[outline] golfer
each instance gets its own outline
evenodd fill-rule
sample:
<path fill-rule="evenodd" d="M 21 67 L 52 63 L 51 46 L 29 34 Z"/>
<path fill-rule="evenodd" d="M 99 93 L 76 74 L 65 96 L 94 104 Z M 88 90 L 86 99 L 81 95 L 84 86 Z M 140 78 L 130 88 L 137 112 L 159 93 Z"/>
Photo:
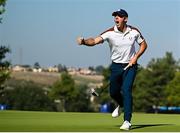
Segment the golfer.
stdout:
<path fill-rule="evenodd" d="M 113 12 L 112 15 L 114 18 L 115 26 L 107 30 L 95 38 L 91 38 L 85 39 L 83 37 L 79 37 L 78 36 L 77 41 L 79 45 L 94 46 L 97 44 L 102 44 L 106 40 L 109 44 L 111 54 L 111 58 L 112 62 L 110 69 L 111 69 L 110 84 L 110 96 L 116 101 L 118 105 L 116 109 L 112 112 L 112 117 L 118 117 L 120 114 L 120 107 L 124 108 L 124 121 L 120 128 L 120 129 L 125 130 L 129 130 L 131 126 L 132 108 L 132 88 L 134 80 L 136 75 L 137 65 L 137 61 L 142 54 L 143 54 L 147 47 L 147 43 L 138 29 L 133 27 L 134 26 L 127 25 L 128 18 L 128 14 L 125 10 L 121 9 L 120 10 Z M 139 44 L 139 48 L 136 53 L 135 46 L 136 43 Z"/>

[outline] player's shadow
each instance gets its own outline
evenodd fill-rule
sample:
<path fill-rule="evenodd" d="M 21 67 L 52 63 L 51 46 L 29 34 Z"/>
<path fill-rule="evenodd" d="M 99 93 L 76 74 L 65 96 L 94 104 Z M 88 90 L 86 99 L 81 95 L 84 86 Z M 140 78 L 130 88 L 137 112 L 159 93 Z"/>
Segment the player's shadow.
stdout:
<path fill-rule="evenodd" d="M 132 125 L 131 129 L 136 129 L 148 127 L 160 126 L 164 126 L 171 125 L 173 124 L 142 124 L 140 125 Z"/>
<path fill-rule="evenodd" d="M 174 124 L 141 124 L 137 125 L 133 125 L 131 126 L 131 130 L 136 129 L 150 127 L 159 126 L 163 126 L 172 125 Z M 119 128 L 119 125 L 118 126 Z"/>

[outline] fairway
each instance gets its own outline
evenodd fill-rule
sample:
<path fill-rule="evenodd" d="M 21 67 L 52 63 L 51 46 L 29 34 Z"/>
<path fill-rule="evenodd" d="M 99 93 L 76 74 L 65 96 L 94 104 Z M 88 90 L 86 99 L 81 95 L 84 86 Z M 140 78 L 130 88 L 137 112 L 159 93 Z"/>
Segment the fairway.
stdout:
<path fill-rule="evenodd" d="M 81 132 L 118 132 L 120 131 L 119 127 L 122 123 L 123 114 L 118 118 L 111 118 L 111 114 L 107 113 L 73 113 L 51 112 L 40 112 L 20 111 L 0 111 L 0 131 L 2 132 L 6 132 L 6 131 L 10 132 L 14 131 L 21 132 L 30 132 L 34 131 L 39 132 L 39 131 L 44 132 L 74 132 L 72 131 Z M 180 130 L 180 115 L 168 114 L 151 114 L 137 113 L 133 113 L 132 127 L 131 131 L 134 132 L 172 132 L 174 131 L 179 132 Z"/>

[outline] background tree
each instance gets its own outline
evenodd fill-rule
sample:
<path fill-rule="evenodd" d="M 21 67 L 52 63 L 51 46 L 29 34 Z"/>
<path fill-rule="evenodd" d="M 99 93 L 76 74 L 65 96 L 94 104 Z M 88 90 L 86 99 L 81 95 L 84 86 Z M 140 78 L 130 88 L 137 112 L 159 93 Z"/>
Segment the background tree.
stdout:
<path fill-rule="evenodd" d="M 40 62 L 35 62 L 34 64 L 34 68 L 37 69 L 41 68 L 41 67 L 39 63 Z"/>
<path fill-rule="evenodd" d="M 89 70 L 94 71 L 95 69 L 93 66 L 89 66 L 88 68 Z"/>
<path fill-rule="evenodd" d="M 134 86 L 134 90 L 133 94 L 135 102 L 134 103 L 135 110 L 145 111 L 150 107 L 154 105 L 157 106 L 164 105 L 162 106 L 166 105 L 166 98 L 165 89 L 168 83 L 174 78 L 177 66 L 177 64 L 171 53 L 167 52 L 165 56 L 165 57 L 162 58 L 152 59 L 144 70 L 142 67 L 137 74 L 137 75 Z"/>
<path fill-rule="evenodd" d="M 1 16 L 5 11 L 6 0 L 0 0 L 0 23 L 2 23 L 2 17 Z"/>
<path fill-rule="evenodd" d="M 89 97 L 86 91 L 87 90 L 87 86 L 76 86 L 74 81 L 70 75 L 66 72 L 63 72 L 61 76 L 61 80 L 57 81 L 52 87 L 52 89 L 50 93 L 50 97 L 55 100 L 60 100 L 60 110 L 58 111 L 82 111 L 80 112 L 90 111 L 90 106 Z"/>
<path fill-rule="evenodd" d="M 76 84 L 75 89 L 73 93 L 73 97 L 68 100 L 65 105 L 66 111 L 82 112 L 91 112 L 93 111 L 93 107 L 91 106 L 90 97 L 90 96 L 87 90 L 88 90 L 88 87 L 85 85 L 77 85 Z"/>
<path fill-rule="evenodd" d="M 56 111 L 55 108 L 54 102 L 46 95 L 44 89 L 43 91 L 42 86 L 39 85 L 29 81 L 25 81 L 21 80 L 22 81 L 14 80 L 13 83 L 9 84 L 8 88 L 4 90 L 4 91 L 0 97 L 0 103 L 8 105 L 9 110 L 10 109 L 17 110 L 21 110 L 38 111 Z"/>
<path fill-rule="evenodd" d="M 103 86 L 99 89 L 96 90 L 100 92 L 101 91 L 103 91 L 103 93 L 102 93 L 100 98 L 99 99 L 100 104 L 102 104 L 110 102 L 111 100 L 109 93 L 109 87 L 108 83 L 109 85 L 110 71 L 110 67 L 106 67 L 108 68 L 104 68 L 102 72 L 104 78 L 103 81 Z M 105 90 L 102 90 L 103 89 Z"/>
<path fill-rule="evenodd" d="M 165 90 L 167 97 L 167 105 L 170 106 L 180 106 L 180 72 L 176 72 L 175 76 L 166 87 L 166 92 Z"/>
<path fill-rule="evenodd" d="M 10 49 L 8 47 L 4 46 L 0 46 L 0 93 L 2 92 L 4 87 L 3 84 L 5 81 L 9 76 L 9 68 L 8 70 L 10 63 L 8 61 L 4 61 L 4 60 L 6 53 L 9 53 L 10 51 Z M 5 11 L 6 0 L 0 0 L 0 23 L 2 23 L 2 18 L 1 16 Z"/>
<path fill-rule="evenodd" d="M 152 85 L 151 80 L 150 82 L 151 78 L 149 76 L 149 71 L 146 70 L 148 69 L 139 66 L 136 77 L 134 82 L 133 89 L 133 100 L 134 111 L 141 111 L 145 112 L 147 109 L 148 108 L 152 106 L 152 100 L 153 98 L 151 96 L 151 92 L 150 94 L 148 87 L 149 89 Z"/>
<path fill-rule="evenodd" d="M 110 107 L 110 112 L 112 112 L 114 110 L 116 102 L 115 104 L 115 101 L 110 97 L 109 90 L 109 85 L 110 71 L 110 67 L 103 67 L 102 74 L 104 78 L 103 80 L 103 84 L 102 87 L 98 88 L 96 88 L 96 93 L 97 91 L 100 95 L 99 97 L 95 97 L 95 104 L 97 107 L 96 106 L 95 111 L 100 111 L 98 110 L 101 105 L 106 104 Z"/>
<path fill-rule="evenodd" d="M 58 72 L 67 72 L 67 67 L 65 65 L 59 64 L 57 65 L 58 69 Z"/>
<path fill-rule="evenodd" d="M 0 46 L 0 93 L 3 91 L 4 87 L 4 82 L 6 81 L 10 74 L 9 70 L 10 62 L 5 60 L 4 59 L 6 55 L 6 53 L 10 52 L 10 49 L 8 47 L 4 46 Z"/>
<path fill-rule="evenodd" d="M 104 68 L 105 70 L 104 66 L 100 65 L 96 67 L 95 70 L 97 74 L 103 74 Z"/>

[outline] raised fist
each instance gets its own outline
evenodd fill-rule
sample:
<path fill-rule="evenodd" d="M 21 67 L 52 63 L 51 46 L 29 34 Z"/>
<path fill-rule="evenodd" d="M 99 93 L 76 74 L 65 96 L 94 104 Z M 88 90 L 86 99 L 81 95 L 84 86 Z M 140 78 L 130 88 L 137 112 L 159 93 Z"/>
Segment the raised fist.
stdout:
<path fill-rule="evenodd" d="M 82 45 L 82 43 L 84 39 L 83 37 L 78 37 L 77 39 L 77 43 L 80 45 Z"/>

